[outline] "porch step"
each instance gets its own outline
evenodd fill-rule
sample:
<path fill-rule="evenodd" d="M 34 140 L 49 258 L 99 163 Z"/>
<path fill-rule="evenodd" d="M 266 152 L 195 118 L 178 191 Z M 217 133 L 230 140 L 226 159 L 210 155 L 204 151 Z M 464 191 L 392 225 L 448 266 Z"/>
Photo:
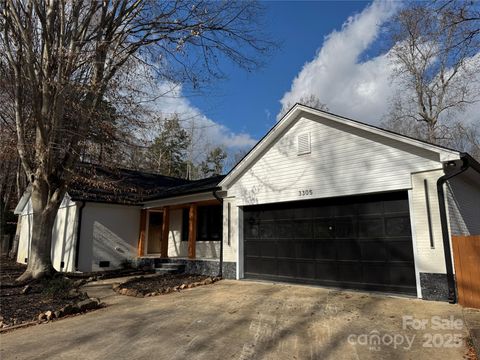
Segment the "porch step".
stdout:
<path fill-rule="evenodd" d="M 163 263 L 159 266 L 157 267 L 164 268 L 172 268 L 174 269 L 185 268 L 185 264 L 179 263 Z"/>
<path fill-rule="evenodd" d="M 185 270 L 185 264 L 177 263 L 157 263 L 155 267 L 155 272 L 158 274 L 176 274 L 183 273 Z"/>

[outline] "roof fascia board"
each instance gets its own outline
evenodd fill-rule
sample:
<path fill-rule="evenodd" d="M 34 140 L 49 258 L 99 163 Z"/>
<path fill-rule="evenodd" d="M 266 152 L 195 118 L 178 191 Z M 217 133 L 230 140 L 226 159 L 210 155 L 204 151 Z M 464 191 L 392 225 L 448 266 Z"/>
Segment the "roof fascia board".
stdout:
<path fill-rule="evenodd" d="M 303 114 L 312 114 L 332 121 L 341 123 L 372 133 L 418 147 L 437 153 L 438 153 L 441 162 L 456 160 L 460 159 L 461 152 L 444 148 L 418 140 L 394 133 L 349 119 L 338 116 L 311 108 L 297 103 L 257 144 L 237 166 L 233 168 L 229 174 L 218 184 L 224 191 L 228 188 L 230 184 L 242 174 L 258 156 L 261 153 L 276 140 L 277 136 L 294 121 Z"/>
<path fill-rule="evenodd" d="M 307 113 L 311 113 L 330 120 L 342 123 L 376 134 L 402 142 L 428 150 L 439 153 L 441 162 L 460 159 L 461 152 L 448 149 L 432 144 L 428 143 L 391 132 L 352 120 L 334 115 L 334 114 L 327 113 L 300 105 L 297 105 L 304 111 Z"/>
<path fill-rule="evenodd" d="M 207 200 L 214 200 L 215 198 L 212 191 L 207 191 L 209 192 L 205 192 L 193 194 L 167 198 L 148 201 L 143 203 L 143 208 L 147 209 L 161 206 L 174 205 L 180 205 L 195 202 Z"/>

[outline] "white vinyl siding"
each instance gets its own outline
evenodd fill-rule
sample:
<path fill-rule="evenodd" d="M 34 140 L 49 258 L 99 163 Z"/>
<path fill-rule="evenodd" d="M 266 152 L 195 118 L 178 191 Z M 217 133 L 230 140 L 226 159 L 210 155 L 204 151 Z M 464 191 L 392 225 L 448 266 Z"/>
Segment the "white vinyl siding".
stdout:
<path fill-rule="evenodd" d="M 441 167 L 438 154 L 374 134 L 344 125 L 316 120 L 301 118 L 264 152 L 255 163 L 232 184 L 228 190 L 228 196 L 236 196 L 238 206 L 246 205 L 340 196 L 406 189 L 411 188 L 411 173 L 433 169 Z M 311 153 L 300 156 L 297 155 L 297 136 L 309 132 L 311 143 Z M 309 190 L 306 196 L 301 194 L 301 190 Z"/>
<path fill-rule="evenodd" d="M 70 272 L 75 270 L 75 243 L 77 227 L 77 206 L 75 202 L 71 201 L 67 194 L 59 208 L 55 221 L 52 233 L 52 246 L 51 255 L 53 267 L 58 271 L 66 271 Z M 21 263 L 25 263 L 25 259 L 29 259 L 32 233 L 32 212 L 31 201 L 29 200 L 21 214 L 21 227 L 17 257 L 17 262 Z M 64 266 L 61 266 L 62 261 Z"/>
<path fill-rule="evenodd" d="M 417 271 L 425 273 L 446 273 L 445 265 L 442 233 L 436 182 L 444 174 L 443 170 L 435 170 L 421 173 L 411 174 L 412 181 L 411 212 L 411 218 L 414 223 L 412 227 L 415 231 L 416 245 L 416 259 Z M 430 210 L 430 220 L 428 214 L 425 187 L 425 180 L 427 181 Z M 430 234 L 429 225 L 429 221 L 431 222 L 432 234 Z M 433 240 L 434 248 L 431 247 L 431 235 Z"/>
<path fill-rule="evenodd" d="M 470 169 L 465 173 L 451 179 L 447 184 L 446 191 L 448 203 L 448 208 L 450 228 L 451 235 L 480 235 L 480 177 L 475 171 Z"/>

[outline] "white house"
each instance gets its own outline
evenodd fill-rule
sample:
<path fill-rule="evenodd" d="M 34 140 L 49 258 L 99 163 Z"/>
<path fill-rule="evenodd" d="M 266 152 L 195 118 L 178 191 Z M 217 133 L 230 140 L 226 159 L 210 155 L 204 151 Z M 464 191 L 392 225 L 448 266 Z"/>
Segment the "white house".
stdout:
<path fill-rule="evenodd" d="M 53 258 L 56 269 L 87 271 L 118 267 L 124 258 L 136 259 L 138 264 L 166 261 L 185 262 L 190 272 L 217 273 L 221 265 L 224 277 L 260 279 L 389 292 L 411 295 L 426 299 L 452 300 L 455 290 L 451 235 L 480 234 L 480 164 L 467 154 L 413 139 L 369 125 L 297 104 L 292 108 L 226 176 L 193 182 L 170 180 L 169 186 L 151 187 L 156 182 L 166 181 L 151 174 L 149 186 L 138 184 L 143 189 L 126 204 L 103 203 L 72 189 L 60 210 L 54 232 Z M 23 219 L 18 262 L 28 261 L 29 217 L 28 199 L 23 199 L 17 208 Z M 116 202 L 122 202 L 122 194 L 115 194 Z M 143 182 L 147 174 L 139 174 Z M 129 184 L 136 184 L 134 175 Z"/>

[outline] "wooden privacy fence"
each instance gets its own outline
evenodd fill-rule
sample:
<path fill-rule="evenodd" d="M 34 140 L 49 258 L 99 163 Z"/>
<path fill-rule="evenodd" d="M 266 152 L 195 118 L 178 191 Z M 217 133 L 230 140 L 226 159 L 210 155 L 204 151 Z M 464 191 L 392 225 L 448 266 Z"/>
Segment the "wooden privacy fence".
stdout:
<path fill-rule="evenodd" d="M 455 266 L 455 272 L 458 297 L 458 303 L 466 307 L 480 308 L 480 235 L 474 236 L 453 236 L 452 239 L 453 250 Z"/>

